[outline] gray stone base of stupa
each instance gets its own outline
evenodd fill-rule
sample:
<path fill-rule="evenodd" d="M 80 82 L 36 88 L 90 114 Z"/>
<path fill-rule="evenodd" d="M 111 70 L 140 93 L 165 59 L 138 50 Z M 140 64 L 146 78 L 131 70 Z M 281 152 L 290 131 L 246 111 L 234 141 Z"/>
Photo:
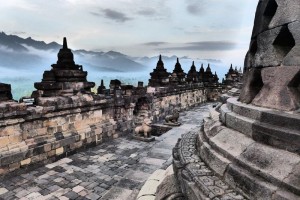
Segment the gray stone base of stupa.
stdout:
<path fill-rule="evenodd" d="M 281 112 L 238 102 L 236 98 L 228 98 L 227 104 L 223 104 L 217 111 L 212 108 L 210 113 L 210 117 L 205 119 L 202 129 L 198 132 L 184 135 L 173 150 L 174 168 L 175 175 L 182 191 L 187 199 L 280 199 L 293 200 L 300 199 L 300 115 L 295 113 L 287 112 Z"/>

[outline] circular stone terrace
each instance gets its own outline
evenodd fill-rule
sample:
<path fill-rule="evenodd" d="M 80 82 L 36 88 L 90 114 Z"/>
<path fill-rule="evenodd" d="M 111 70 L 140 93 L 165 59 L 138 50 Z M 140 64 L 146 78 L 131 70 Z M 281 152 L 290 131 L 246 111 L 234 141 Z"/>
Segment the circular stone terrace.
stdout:
<path fill-rule="evenodd" d="M 208 117 L 209 105 L 207 104 L 181 113 L 179 121 L 183 124 L 179 127 L 175 127 L 159 137 L 153 142 L 147 143 L 141 141 L 135 140 L 130 137 L 122 137 L 85 150 L 42 167 L 27 169 L 21 169 L 8 175 L 0 177 L 0 199 L 40 199 L 104 199 L 111 200 L 118 199 L 122 200 L 147 199 L 155 199 L 155 192 L 157 187 L 166 176 L 172 173 L 172 151 L 178 139 L 181 135 L 200 128 L 204 117 Z"/>

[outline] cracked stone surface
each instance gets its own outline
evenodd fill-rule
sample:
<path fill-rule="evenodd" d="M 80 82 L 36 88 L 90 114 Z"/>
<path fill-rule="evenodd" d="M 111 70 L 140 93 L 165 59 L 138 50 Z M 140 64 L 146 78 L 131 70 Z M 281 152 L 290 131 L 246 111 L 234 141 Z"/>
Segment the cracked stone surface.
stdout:
<path fill-rule="evenodd" d="M 5 176 L 0 177 L 0 199 L 21 199 L 25 200 L 30 199 L 36 199 L 40 200 L 45 199 L 74 199 L 78 200 L 83 199 L 116 199 L 125 200 L 136 199 L 138 192 L 152 173 L 158 169 L 165 169 L 172 164 L 172 149 L 181 135 L 188 132 L 193 129 L 200 128 L 203 118 L 208 116 L 208 106 L 204 105 L 181 113 L 180 120 L 182 126 L 174 128 L 161 136 L 156 138 L 155 142 L 147 143 L 133 139 L 130 137 L 122 137 L 67 157 L 45 166 L 19 170 Z"/>

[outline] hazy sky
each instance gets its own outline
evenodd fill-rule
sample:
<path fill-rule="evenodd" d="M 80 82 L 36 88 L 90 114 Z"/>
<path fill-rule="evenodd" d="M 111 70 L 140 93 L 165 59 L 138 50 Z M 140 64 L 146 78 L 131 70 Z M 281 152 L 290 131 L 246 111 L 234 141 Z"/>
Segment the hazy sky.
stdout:
<path fill-rule="evenodd" d="M 31 37 L 35 39 L 50 42 L 54 41 L 62 43 L 62 37 L 67 36 L 70 48 L 103 51 L 115 50 L 133 56 L 151 56 L 161 54 L 167 55 L 188 56 L 192 58 L 215 59 L 220 59 L 225 63 L 232 63 L 242 66 L 245 54 L 248 48 L 254 19 L 255 10 L 258 0 L 53 0 L 49 1 L 39 0 L 10 0 L 1 2 L 0 13 L 2 31 L 11 34 L 16 34 L 22 37 Z"/>

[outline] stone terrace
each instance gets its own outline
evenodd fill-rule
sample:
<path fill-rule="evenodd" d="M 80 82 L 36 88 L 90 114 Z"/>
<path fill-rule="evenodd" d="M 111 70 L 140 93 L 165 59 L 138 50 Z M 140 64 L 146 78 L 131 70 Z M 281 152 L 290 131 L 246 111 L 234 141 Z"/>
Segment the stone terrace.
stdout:
<path fill-rule="evenodd" d="M 157 137 L 155 142 L 147 143 L 131 139 L 129 136 L 116 139 L 78 153 L 42 167 L 31 169 L 22 169 L 7 175 L 0 178 L 0 199 L 25 199 L 105 199 L 110 200 L 114 199 L 127 200 L 135 199 L 144 183 L 153 172 L 158 169 L 165 169 L 172 164 L 171 154 L 177 140 L 183 134 L 195 129 L 200 128 L 204 117 L 208 116 L 208 106 L 204 105 L 185 112 L 180 114 L 180 121 L 182 125 L 171 130 L 159 137 Z"/>

